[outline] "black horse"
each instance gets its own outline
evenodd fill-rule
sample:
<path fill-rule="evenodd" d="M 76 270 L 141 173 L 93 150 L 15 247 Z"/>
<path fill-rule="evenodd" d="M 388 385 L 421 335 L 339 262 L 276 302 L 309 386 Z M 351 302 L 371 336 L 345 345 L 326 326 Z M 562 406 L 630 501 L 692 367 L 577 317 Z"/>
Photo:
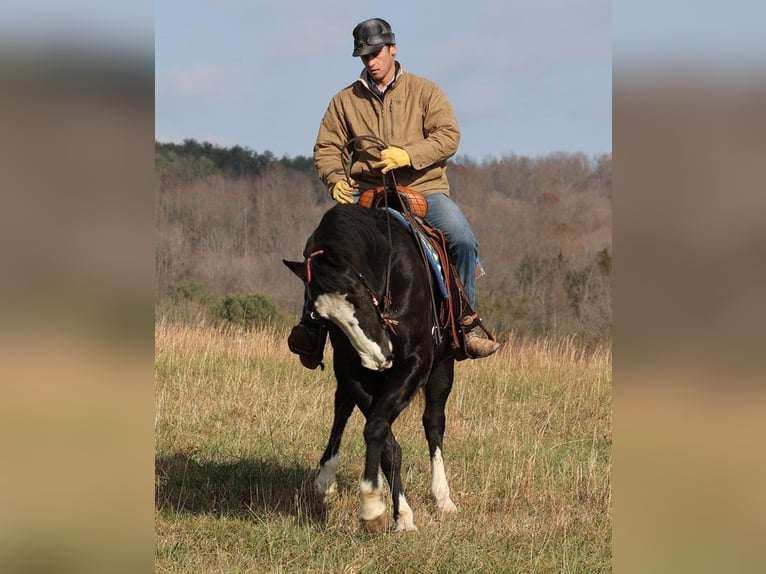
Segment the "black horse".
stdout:
<path fill-rule="evenodd" d="M 372 532 L 386 529 L 386 504 L 382 496 L 381 469 L 389 484 L 396 530 L 416 530 L 412 511 L 406 500 L 401 483 L 401 449 L 392 432 L 392 425 L 420 388 L 424 389 L 425 407 L 422 420 L 431 460 L 431 491 L 439 514 L 457 510 L 450 496 L 442 455 L 442 447 L 445 428 L 445 405 L 453 384 L 455 359 L 448 338 L 441 333 L 432 293 L 430 272 L 424 262 L 419 246 L 412 233 L 382 209 L 370 209 L 351 204 L 334 206 L 326 213 L 306 244 L 303 262 L 283 261 L 306 285 L 318 313 L 330 322 L 329 334 L 334 351 L 334 370 L 337 381 L 334 405 L 334 418 L 327 447 L 321 458 L 314 489 L 323 498 L 337 490 L 336 477 L 342 433 L 356 405 L 367 419 L 364 428 L 366 456 L 360 487 L 361 497 L 360 517 L 364 526 Z"/>

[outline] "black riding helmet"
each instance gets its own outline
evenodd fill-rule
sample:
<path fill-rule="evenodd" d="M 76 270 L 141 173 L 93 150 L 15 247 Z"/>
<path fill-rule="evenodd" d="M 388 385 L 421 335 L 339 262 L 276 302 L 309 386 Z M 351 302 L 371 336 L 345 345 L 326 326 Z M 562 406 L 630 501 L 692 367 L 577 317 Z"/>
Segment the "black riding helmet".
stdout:
<path fill-rule="evenodd" d="M 371 18 L 360 23 L 353 29 L 354 46 L 353 57 L 361 56 L 374 53 L 380 50 L 383 46 L 395 44 L 395 36 L 388 22 L 380 18 Z"/>

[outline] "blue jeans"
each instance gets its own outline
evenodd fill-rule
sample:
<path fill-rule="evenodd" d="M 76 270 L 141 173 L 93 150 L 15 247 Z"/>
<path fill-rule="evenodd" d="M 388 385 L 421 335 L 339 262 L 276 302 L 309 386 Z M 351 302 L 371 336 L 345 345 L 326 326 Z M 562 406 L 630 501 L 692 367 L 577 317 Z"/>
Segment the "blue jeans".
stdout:
<path fill-rule="evenodd" d="M 442 193 L 436 193 L 425 196 L 428 206 L 425 222 L 430 226 L 437 228 L 444 232 L 447 242 L 450 256 L 460 279 L 463 284 L 471 306 L 475 311 L 475 289 L 476 271 L 478 260 L 478 243 L 467 220 L 459 208 L 450 197 Z"/>

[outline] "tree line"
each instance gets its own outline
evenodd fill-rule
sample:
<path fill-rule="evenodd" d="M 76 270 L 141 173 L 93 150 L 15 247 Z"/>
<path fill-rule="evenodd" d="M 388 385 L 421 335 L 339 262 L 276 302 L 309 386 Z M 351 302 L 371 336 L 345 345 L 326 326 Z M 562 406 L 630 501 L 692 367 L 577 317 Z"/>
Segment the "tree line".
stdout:
<path fill-rule="evenodd" d="M 588 346 L 610 341 L 612 256 L 611 231 L 611 153 L 593 158 L 580 153 L 556 153 L 535 157 L 508 155 L 479 162 L 463 156 L 454 157 L 448 168 L 452 196 L 470 220 L 480 244 L 480 257 L 488 274 L 477 282 L 477 304 L 483 317 L 500 336 L 512 332 L 517 336 L 543 338 L 576 337 Z M 155 154 L 158 240 L 156 250 L 156 276 L 159 313 L 168 314 L 184 309 L 225 308 L 222 301 L 236 301 L 226 309 L 248 309 L 241 301 L 259 301 L 258 321 L 267 316 L 292 321 L 299 315 L 303 287 L 281 263 L 282 258 L 299 259 L 306 239 L 332 202 L 314 170 L 312 157 L 277 158 L 270 152 L 258 153 L 241 145 L 226 148 L 190 139 L 180 144 L 155 142 Z"/>

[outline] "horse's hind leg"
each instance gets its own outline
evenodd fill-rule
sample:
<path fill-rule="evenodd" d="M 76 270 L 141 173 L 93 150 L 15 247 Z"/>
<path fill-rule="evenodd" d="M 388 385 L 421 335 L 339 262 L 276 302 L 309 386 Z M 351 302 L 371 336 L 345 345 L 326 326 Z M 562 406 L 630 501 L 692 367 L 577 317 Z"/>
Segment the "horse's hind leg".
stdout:
<path fill-rule="evenodd" d="M 381 468 L 389 484 L 392 498 L 393 512 L 393 517 L 396 525 L 395 531 L 406 531 L 417 530 L 413 518 L 413 512 L 406 499 L 401 484 L 401 473 L 402 453 L 401 448 L 395 438 L 393 432 L 390 432 L 381 456 Z"/>
<path fill-rule="evenodd" d="M 314 483 L 315 492 L 321 496 L 323 501 L 336 492 L 337 488 L 336 476 L 339 463 L 339 453 L 342 436 L 349 418 L 355 406 L 352 398 L 338 389 L 335 394 L 334 409 L 334 417 L 328 442 L 319 464 L 319 471 Z"/>
<path fill-rule="evenodd" d="M 425 408 L 422 418 L 422 422 L 429 449 L 431 468 L 431 490 L 438 514 L 446 514 L 454 512 L 458 509 L 450 497 L 450 492 L 443 460 L 443 440 L 446 423 L 445 409 L 447 400 L 451 390 L 454 376 L 454 361 L 448 358 L 442 361 L 435 368 L 425 387 Z"/>

